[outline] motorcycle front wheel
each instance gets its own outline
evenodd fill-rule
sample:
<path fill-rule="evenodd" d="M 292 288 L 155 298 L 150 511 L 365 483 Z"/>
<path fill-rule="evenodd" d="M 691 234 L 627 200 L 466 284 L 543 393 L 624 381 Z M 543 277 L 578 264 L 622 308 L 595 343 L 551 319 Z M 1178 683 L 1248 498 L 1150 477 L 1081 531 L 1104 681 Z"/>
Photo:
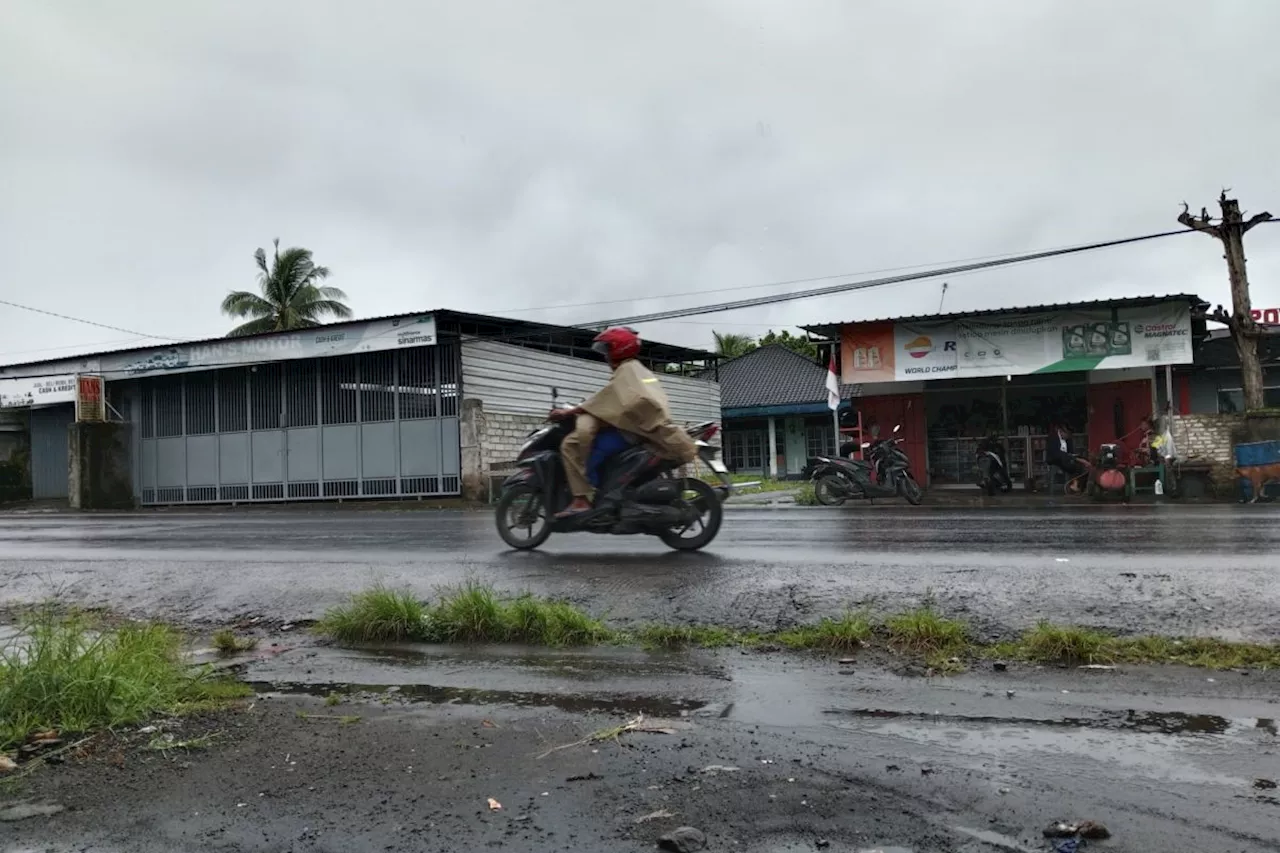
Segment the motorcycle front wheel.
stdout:
<path fill-rule="evenodd" d="M 496 524 L 500 537 L 509 547 L 519 550 L 532 550 L 543 544 L 551 534 L 551 522 L 540 490 L 526 485 L 517 485 L 506 490 L 500 498 L 495 511 Z"/>
<path fill-rule="evenodd" d="M 841 505 L 846 501 L 844 485 L 835 475 L 825 475 L 814 481 L 814 488 L 815 496 L 819 504 L 832 507 Z"/>
<path fill-rule="evenodd" d="M 699 514 L 696 520 L 685 526 L 666 530 L 659 534 L 659 538 L 669 547 L 677 550 L 688 551 L 698 550 L 709 544 L 717 535 L 723 520 L 723 507 L 720 496 L 712 486 L 698 478 L 686 478 L 683 482 L 683 487 L 681 501 L 696 508 Z"/>
<path fill-rule="evenodd" d="M 922 489 L 909 472 L 904 472 L 898 484 L 898 489 L 901 496 L 910 504 L 914 506 L 922 504 L 923 494 Z"/>

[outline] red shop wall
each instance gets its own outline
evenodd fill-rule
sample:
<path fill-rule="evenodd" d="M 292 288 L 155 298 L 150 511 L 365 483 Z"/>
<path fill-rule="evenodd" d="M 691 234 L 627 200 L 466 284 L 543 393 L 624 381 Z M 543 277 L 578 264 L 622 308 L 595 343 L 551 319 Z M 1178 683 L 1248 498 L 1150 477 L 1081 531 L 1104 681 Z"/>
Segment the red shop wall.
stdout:
<path fill-rule="evenodd" d="M 911 461 L 911 472 L 916 481 L 923 485 L 927 484 L 925 411 L 923 394 L 906 394 L 856 398 L 851 401 L 854 408 L 862 414 L 864 430 L 869 430 L 872 423 L 879 423 L 881 437 L 889 437 L 894 426 L 900 424 L 902 428 L 899 435 L 903 440 L 903 446 Z"/>
<path fill-rule="evenodd" d="M 1076 448 L 1076 452 L 1092 454 L 1103 443 L 1121 442 L 1128 451 L 1137 446 L 1143 436 L 1136 432 L 1141 420 L 1152 413 L 1152 386 L 1149 380 L 1088 385 L 1087 398 L 1089 413 L 1088 432 L 1090 448 Z"/>

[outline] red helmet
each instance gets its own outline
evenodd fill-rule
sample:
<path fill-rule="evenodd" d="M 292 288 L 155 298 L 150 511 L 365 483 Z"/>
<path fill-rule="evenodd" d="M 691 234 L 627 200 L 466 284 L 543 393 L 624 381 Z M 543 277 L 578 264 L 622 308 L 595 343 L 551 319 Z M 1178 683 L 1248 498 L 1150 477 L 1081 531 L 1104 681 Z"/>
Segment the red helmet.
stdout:
<path fill-rule="evenodd" d="M 598 335 L 594 340 L 592 350 L 606 357 L 611 364 L 615 365 L 638 356 L 641 349 L 641 340 L 637 332 L 630 328 L 614 327 L 606 330 Z"/>

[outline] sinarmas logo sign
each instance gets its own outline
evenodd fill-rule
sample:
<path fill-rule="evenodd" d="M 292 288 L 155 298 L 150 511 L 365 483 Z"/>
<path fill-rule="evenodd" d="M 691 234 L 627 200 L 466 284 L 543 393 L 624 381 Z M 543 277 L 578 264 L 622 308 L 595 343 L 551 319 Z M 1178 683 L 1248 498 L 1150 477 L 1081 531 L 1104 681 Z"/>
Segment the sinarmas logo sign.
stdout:
<path fill-rule="evenodd" d="M 292 360 L 433 345 L 437 344 L 437 327 L 433 314 L 413 317 L 375 321 L 334 329 L 322 327 L 304 331 L 240 339 L 235 338 L 102 356 L 99 369 L 110 378 L 190 371 L 274 361 Z"/>

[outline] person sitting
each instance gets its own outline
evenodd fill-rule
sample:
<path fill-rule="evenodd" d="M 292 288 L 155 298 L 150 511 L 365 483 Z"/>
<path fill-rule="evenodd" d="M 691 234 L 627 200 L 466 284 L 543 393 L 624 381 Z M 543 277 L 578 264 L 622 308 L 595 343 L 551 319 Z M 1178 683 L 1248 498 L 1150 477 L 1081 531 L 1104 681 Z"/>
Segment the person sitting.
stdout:
<path fill-rule="evenodd" d="M 697 455 L 697 448 L 693 440 L 684 430 L 672 423 L 668 399 L 657 377 L 637 360 L 641 347 L 640 337 L 634 330 L 618 327 L 605 330 L 594 339 L 592 349 L 607 359 L 613 372 L 606 386 L 577 407 L 552 411 L 549 416 L 553 421 L 575 416 L 575 428 L 561 443 L 561 458 L 573 501 L 556 518 L 567 518 L 590 510 L 593 491 L 587 470 L 595 437 L 606 424 L 649 444 L 664 458 L 683 463 L 693 462 Z"/>
<path fill-rule="evenodd" d="M 1073 453 L 1072 446 L 1071 433 L 1065 425 L 1059 424 L 1052 429 L 1046 444 L 1045 463 L 1061 470 L 1068 478 L 1068 491 L 1079 492 L 1081 488 L 1079 480 L 1089 470 L 1085 461 Z"/>

